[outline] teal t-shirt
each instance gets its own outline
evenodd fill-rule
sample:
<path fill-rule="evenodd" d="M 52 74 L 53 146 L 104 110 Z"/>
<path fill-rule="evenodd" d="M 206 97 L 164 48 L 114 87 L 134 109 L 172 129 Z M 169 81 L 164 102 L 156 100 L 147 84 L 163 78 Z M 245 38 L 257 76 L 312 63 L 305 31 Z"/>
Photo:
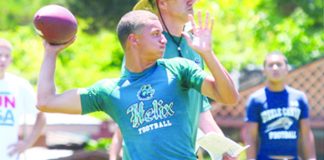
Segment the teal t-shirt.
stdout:
<path fill-rule="evenodd" d="M 127 156 L 123 159 L 140 160 L 150 160 L 154 159 L 173 160 L 196 160 L 195 151 L 195 133 L 197 129 L 197 124 L 193 126 L 192 122 L 196 119 L 197 106 L 189 105 L 189 99 L 188 92 L 190 89 L 201 90 L 201 86 L 207 74 L 197 65 L 191 61 L 181 58 L 174 58 L 172 59 L 161 59 L 153 66 L 140 73 L 132 73 L 126 69 L 123 75 L 120 79 L 112 80 L 104 80 L 97 83 L 93 86 L 89 88 L 81 90 L 81 95 L 82 113 L 85 114 L 97 111 L 103 111 L 110 115 L 120 128 L 127 148 Z"/>

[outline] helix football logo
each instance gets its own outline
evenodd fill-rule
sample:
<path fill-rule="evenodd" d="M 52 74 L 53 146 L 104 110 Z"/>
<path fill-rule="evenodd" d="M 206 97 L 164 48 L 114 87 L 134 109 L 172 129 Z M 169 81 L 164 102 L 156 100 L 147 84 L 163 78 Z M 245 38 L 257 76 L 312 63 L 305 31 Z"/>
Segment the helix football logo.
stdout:
<path fill-rule="evenodd" d="M 172 126 L 172 122 L 168 119 L 173 116 L 175 113 L 173 109 L 173 102 L 170 102 L 166 103 L 161 99 L 153 99 L 152 102 L 149 102 L 145 104 L 143 101 L 151 100 L 154 97 L 155 89 L 149 84 L 142 86 L 137 93 L 138 102 L 133 104 L 128 107 L 127 112 L 126 114 L 130 115 L 130 121 L 132 125 L 132 127 L 137 129 L 139 134 L 142 134 L 150 132 L 150 131 L 158 129 Z M 144 106 L 147 105 L 149 106 Z"/>
<path fill-rule="evenodd" d="M 137 98 L 140 100 L 145 101 L 143 100 L 148 100 L 152 99 L 155 92 L 155 91 L 150 84 L 146 84 L 148 85 L 143 85 L 139 91 L 137 93 Z"/>

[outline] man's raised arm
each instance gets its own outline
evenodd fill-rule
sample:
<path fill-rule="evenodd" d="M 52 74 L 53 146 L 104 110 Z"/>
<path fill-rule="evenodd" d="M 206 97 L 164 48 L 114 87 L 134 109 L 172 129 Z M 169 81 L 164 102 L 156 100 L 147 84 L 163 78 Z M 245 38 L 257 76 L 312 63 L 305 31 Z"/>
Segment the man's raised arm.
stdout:
<path fill-rule="evenodd" d="M 65 44 L 61 45 L 52 45 L 45 41 L 44 42 L 44 47 L 45 51 L 43 61 L 42 63 L 38 80 L 37 103 L 37 108 L 42 111 L 45 112 L 68 113 L 71 114 L 81 114 L 81 106 L 80 97 L 77 89 L 70 90 L 65 92 L 61 94 L 56 94 L 54 78 L 56 64 L 56 60 L 59 52 L 68 46 L 73 43 L 74 39 L 69 42 Z"/>
<path fill-rule="evenodd" d="M 208 76 L 204 81 L 201 90 L 203 94 L 213 99 L 218 102 L 226 104 L 236 104 L 239 98 L 239 94 L 231 78 L 226 70 L 223 66 L 219 61 L 212 50 L 212 31 L 214 20 L 209 18 L 209 14 L 207 11 L 205 21 L 202 20 L 201 12 L 198 12 L 198 25 L 196 25 L 192 16 L 190 14 L 189 18 L 192 24 L 193 28 L 193 38 L 191 39 L 189 34 L 183 31 L 183 35 L 186 39 L 189 45 L 204 59 L 208 67 L 212 74 L 212 76 Z"/>

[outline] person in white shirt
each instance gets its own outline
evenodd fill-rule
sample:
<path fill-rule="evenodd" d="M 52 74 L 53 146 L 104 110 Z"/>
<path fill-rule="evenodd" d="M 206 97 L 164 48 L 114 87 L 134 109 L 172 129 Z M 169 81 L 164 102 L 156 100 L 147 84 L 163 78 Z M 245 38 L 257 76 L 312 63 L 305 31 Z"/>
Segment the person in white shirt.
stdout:
<path fill-rule="evenodd" d="M 26 80 L 10 73 L 6 72 L 12 61 L 12 47 L 11 43 L 4 39 L 0 39 L 0 131 L 0 160 L 15 160 L 19 159 L 19 154 L 23 152 L 34 144 L 40 135 L 46 123 L 46 119 L 43 113 L 37 113 L 36 106 L 36 97 L 33 88 L 30 83 Z M 26 136 L 20 141 L 18 137 L 19 131 L 19 124 L 20 119 L 28 115 L 33 115 L 31 114 L 37 115 L 36 121 L 30 134 Z"/>

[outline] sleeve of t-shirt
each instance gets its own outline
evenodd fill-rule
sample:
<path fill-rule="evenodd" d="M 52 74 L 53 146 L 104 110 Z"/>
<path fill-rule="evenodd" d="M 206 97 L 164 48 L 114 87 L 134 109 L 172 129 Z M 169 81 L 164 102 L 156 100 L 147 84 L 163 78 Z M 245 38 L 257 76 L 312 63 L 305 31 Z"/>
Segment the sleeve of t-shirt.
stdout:
<path fill-rule="evenodd" d="M 105 91 L 104 90 L 102 87 L 103 81 L 101 81 L 88 88 L 82 89 L 81 88 L 79 92 L 80 96 L 82 109 L 82 114 L 86 114 L 98 111 L 103 111 L 103 106 L 110 106 L 105 104 L 108 102 L 104 100 L 103 97 Z"/>
<path fill-rule="evenodd" d="M 204 71 L 195 63 L 193 61 L 182 58 L 177 58 L 177 62 L 179 62 L 180 66 L 181 67 L 178 67 L 181 80 L 183 84 L 183 86 L 190 88 L 196 89 L 197 91 L 201 92 L 201 87 L 203 82 L 207 75 L 208 74 Z"/>
<path fill-rule="evenodd" d="M 309 107 L 307 98 L 305 94 L 302 94 L 299 100 L 299 102 L 301 110 L 301 115 L 300 119 L 310 118 L 309 117 Z"/>
<path fill-rule="evenodd" d="M 247 102 L 246 109 L 246 114 L 245 121 L 248 122 L 258 122 L 260 118 L 260 116 L 257 103 L 255 98 L 251 97 L 250 96 Z"/>

